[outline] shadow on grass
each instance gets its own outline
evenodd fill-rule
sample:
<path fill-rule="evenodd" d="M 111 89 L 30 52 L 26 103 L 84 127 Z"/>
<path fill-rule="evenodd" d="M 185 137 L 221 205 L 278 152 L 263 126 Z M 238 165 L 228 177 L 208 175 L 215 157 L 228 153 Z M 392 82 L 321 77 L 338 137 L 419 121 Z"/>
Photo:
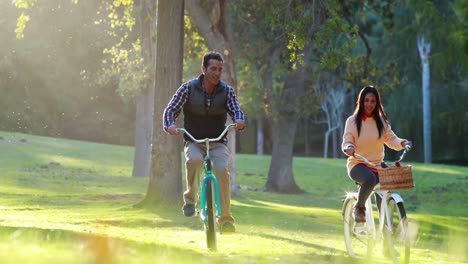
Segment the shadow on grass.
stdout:
<path fill-rule="evenodd" d="M 285 230 L 295 231 L 300 230 L 307 230 L 307 232 L 321 233 L 326 234 L 341 232 L 341 210 L 335 215 L 330 215 L 329 209 L 316 208 L 310 207 L 311 210 L 319 209 L 319 213 L 309 213 L 306 207 L 304 212 L 300 212 L 288 211 L 288 208 L 282 208 L 284 204 L 279 204 L 279 207 L 270 207 L 264 203 L 252 200 L 244 200 L 236 200 L 240 204 L 235 207 L 236 211 L 241 213 L 237 216 L 244 222 L 256 223 L 254 225 L 262 225 L 279 228 Z M 327 210 L 327 215 L 320 215 L 320 210 Z M 262 219 L 262 221 L 258 221 L 255 219 Z M 288 222 L 284 222 L 286 218 Z M 264 217 L 266 216 L 273 216 L 271 217 Z"/>
<path fill-rule="evenodd" d="M 342 255 L 347 254 L 347 252 L 342 250 L 338 250 L 332 247 L 324 246 L 326 245 L 321 245 L 310 243 L 304 241 L 292 239 L 280 236 L 278 236 L 262 233 L 257 233 L 258 236 L 269 239 L 276 240 L 286 241 L 292 244 L 299 245 L 309 248 L 313 248 L 320 251 L 325 252 L 332 255 L 338 254 Z"/>

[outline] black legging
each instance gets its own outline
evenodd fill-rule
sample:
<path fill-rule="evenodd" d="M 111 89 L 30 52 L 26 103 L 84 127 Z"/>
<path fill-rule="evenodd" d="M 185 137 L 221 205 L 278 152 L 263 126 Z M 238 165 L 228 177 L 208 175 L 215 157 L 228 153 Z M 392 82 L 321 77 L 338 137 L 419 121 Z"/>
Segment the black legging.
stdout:
<path fill-rule="evenodd" d="M 356 205 L 360 206 L 364 206 L 367 199 L 375 186 L 379 181 L 378 174 L 374 172 L 368 167 L 363 164 L 358 164 L 353 167 L 350 172 L 350 178 L 356 182 L 360 185 L 358 196 L 358 200 Z M 376 202 L 379 207 L 380 205 L 380 197 L 376 194 Z"/>

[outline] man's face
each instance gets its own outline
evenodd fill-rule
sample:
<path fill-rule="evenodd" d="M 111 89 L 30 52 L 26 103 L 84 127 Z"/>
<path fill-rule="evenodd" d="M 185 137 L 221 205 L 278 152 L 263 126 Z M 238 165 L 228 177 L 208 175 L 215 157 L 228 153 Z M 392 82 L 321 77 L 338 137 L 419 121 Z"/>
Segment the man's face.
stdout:
<path fill-rule="evenodd" d="M 220 80 L 223 68 L 223 64 L 220 60 L 210 59 L 206 68 L 203 65 L 202 69 L 205 76 L 204 77 L 205 82 L 208 84 L 214 85 L 218 85 L 218 84 Z"/>

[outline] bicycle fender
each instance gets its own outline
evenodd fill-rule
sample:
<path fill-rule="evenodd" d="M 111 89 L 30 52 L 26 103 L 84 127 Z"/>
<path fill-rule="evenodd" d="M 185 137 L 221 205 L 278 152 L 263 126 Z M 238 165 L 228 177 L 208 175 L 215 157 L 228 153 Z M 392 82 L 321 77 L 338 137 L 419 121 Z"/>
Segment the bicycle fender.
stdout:
<path fill-rule="evenodd" d="M 403 202 L 403 199 L 399 194 L 395 193 L 391 193 L 391 198 L 393 198 L 397 204 L 398 203 Z"/>

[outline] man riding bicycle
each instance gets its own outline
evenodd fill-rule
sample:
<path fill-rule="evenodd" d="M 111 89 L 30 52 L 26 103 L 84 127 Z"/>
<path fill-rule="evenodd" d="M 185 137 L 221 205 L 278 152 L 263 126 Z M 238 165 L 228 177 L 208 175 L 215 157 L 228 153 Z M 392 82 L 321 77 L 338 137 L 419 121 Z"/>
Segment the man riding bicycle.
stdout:
<path fill-rule="evenodd" d="M 245 126 L 245 119 L 244 114 L 240 109 L 234 89 L 220 80 L 223 68 L 223 58 L 221 54 L 216 52 L 208 52 L 203 56 L 202 74 L 197 78 L 182 84 L 178 89 L 165 109 L 163 116 L 163 125 L 166 132 L 171 135 L 176 135 L 180 133 L 177 129 L 175 121 L 182 110 L 184 114 L 184 128 L 197 139 L 217 137 L 224 129 L 228 113 L 236 124 L 235 130 L 242 130 Z M 227 145 L 227 138 L 225 137 L 219 142 L 215 142 L 210 145 L 210 155 L 213 162 L 213 168 L 219 184 L 221 207 L 221 215 L 218 221 L 222 233 L 230 233 L 235 232 L 234 220 L 230 208 L 230 176 L 228 168 L 229 152 Z M 197 174 L 203 167 L 203 163 L 206 152 L 205 145 L 192 142 L 189 137 L 185 137 L 184 150 L 186 161 L 186 181 L 187 189 L 183 194 L 184 204 L 182 209 L 185 216 L 189 217 L 195 215 L 196 194 L 195 181 Z"/>

